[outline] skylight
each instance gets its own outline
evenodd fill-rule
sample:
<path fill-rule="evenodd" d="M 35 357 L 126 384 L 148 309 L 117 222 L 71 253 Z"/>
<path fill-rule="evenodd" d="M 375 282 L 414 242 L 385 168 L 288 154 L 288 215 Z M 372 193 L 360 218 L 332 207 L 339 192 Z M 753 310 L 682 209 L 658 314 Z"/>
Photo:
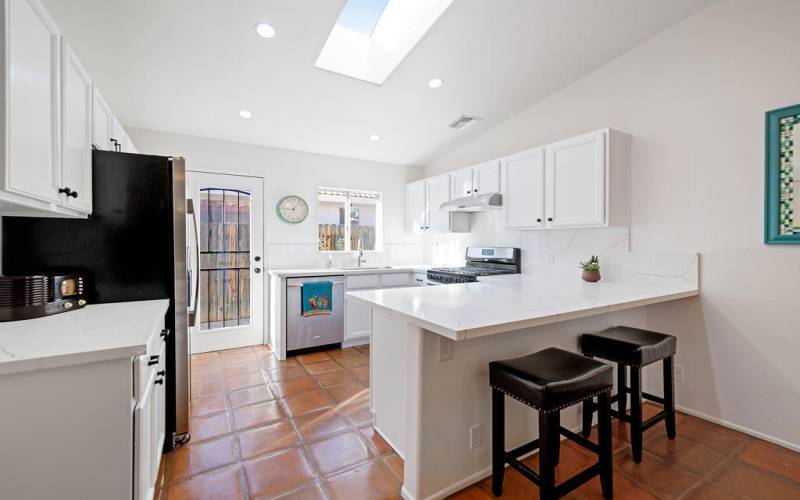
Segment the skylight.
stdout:
<path fill-rule="evenodd" d="M 341 12 L 316 62 L 315 67 L 381 85 L 450 5 L 454 0 L 348 0 Z"/>
<path fill-rule="evenodd" d="M 386 7 L 388 0 L 348 0 L 345 6 L 342 10 L 335 24 L 355 32 L 370 35 L 374 29 Z"/>

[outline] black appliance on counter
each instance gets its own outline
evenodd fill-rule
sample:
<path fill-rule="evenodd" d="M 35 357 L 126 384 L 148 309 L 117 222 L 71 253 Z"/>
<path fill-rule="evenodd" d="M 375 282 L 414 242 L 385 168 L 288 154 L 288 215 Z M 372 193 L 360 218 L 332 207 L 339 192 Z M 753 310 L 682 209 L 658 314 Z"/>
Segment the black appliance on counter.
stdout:
<path fill-rule="evenodd" d="M 86 305 L 84 279 L 79 274 L 32 274 L 21 276 L 0 276 L 0 321 L 11 321 L 36 318 L 76 310 Z"/>
<path fill-rule="evenodd" d="M 464 267 L 434 268 L 427 271 L 427 279 L 429 284 L 469 283 L 477 281 L 477 277 L 495 275 L 521 273 L 521 252 L 520 248 L 502 247 L 469 247 L 466 251 L 466 262 Z"/>
<path fill-rule="evenodd" d="M 188 439 L 189 377 L 186 244 L 185 164 L 184 159 L 94 150 L 92 160 L 93 211 L 88 219 L 74 219 L 3 217 L 3 270 L 5 275 L 22 275 L 72 269 L 85 277 L 85 300 L 92 304 L 159 299 L 170 299 L 170 305 L 166 317 L 166 328 L 173 333 L 167 337 L 167 398 L 166 409 L 167 449 Z"/>

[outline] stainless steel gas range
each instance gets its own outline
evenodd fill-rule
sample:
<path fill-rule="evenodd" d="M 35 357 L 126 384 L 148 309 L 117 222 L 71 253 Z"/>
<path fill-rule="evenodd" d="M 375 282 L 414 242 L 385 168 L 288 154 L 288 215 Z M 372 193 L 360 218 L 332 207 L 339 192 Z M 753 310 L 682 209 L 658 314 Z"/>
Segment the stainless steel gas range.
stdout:
<path fill-rule="evenodd" d="M 464 267 L 440 268 L 434 268 L 427 271 L 427 281 L 429 285 L 438 284 L 465 283 L 476 282 L 480 276 L 521 273 L 521 252 L 519 248 L 503 247 L 468 247 L 466 251 L 466 262 Z"/>

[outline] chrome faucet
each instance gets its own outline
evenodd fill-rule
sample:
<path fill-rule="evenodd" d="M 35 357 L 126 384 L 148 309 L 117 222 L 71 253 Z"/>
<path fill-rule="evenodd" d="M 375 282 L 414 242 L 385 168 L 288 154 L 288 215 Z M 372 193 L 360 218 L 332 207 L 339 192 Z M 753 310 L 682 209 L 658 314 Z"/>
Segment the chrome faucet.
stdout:
<path fill-rule="evenodd" d="M 362 268 L 362 263 L 366 263 L 366 259 L 364 258 L 363 239 L 359 237 L 357 244 L 358 259 L 357 264 L 358 268 Z"/>

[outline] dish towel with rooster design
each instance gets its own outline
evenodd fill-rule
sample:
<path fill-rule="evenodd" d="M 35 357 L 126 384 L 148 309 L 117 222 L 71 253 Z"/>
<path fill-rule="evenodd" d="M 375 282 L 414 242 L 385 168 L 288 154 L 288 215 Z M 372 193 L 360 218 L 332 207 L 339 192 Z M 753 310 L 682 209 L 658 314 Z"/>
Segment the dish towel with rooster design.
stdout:
<path fill-rule="evenodd" d="M 328 315 L 332 314 L 332 293 L 333 283 L 330 281 L 318 281 L 316 282 L 309 282 L 303 283 L 302 290 L 302 316 Z"/>

